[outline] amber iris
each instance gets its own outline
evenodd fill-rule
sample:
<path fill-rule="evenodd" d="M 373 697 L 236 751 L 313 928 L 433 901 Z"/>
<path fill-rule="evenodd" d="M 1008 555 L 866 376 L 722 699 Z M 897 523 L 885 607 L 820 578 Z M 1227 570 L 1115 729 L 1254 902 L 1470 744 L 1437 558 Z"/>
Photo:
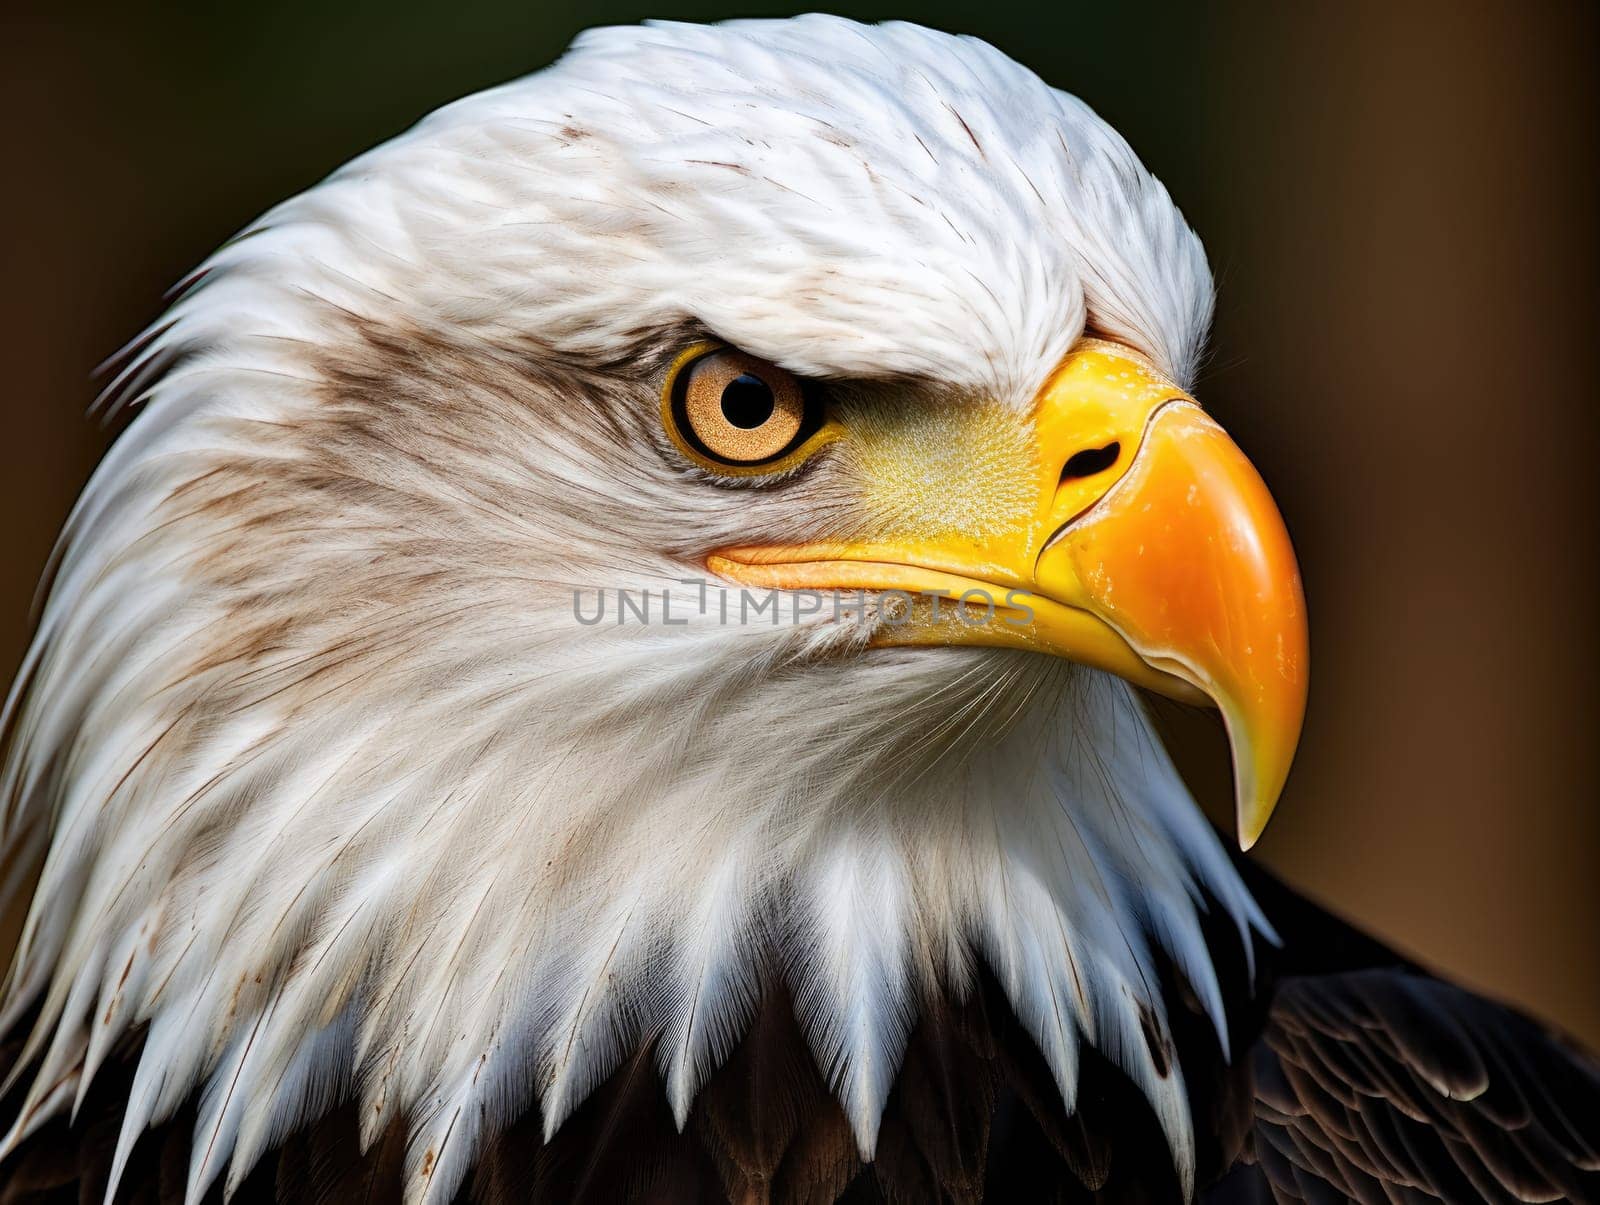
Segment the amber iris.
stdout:
<path fill-rule="evenodd" d="M 807 408 L 803 390 L 795 377 L 774 365 L 738 351 L 720 350 L 708 353 L 689 365 L 683 373 L 674 410 L 682 435 L 700 452 L 718 461 L 734 465 L 757 464 L 777 458 L 794 446 L 806 426 Z"/>

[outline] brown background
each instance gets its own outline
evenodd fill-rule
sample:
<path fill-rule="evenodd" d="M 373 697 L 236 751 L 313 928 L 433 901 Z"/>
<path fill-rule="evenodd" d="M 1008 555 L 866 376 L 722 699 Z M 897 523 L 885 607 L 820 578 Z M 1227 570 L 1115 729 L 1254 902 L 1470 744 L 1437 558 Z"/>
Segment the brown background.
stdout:
<path fill-rule="evenodd" d="M 1260 853 L 1291 880 L 1434 965 L 1527 1006 L 1600 1044 L 1600 814 L 1594 796 L 1596 275 L 1596 10 L 1588 5 L 1382 8 L 1059 4 L 1042 11 L 992 1 L 975 13 L 923 5 L 919 20 L 983 35 L 1089 102 L 1128 136 L 1207 240 L 1221 289 L 1214 354 L 1200 391 L 1272 483 L 1302 553 L 1313 621 L 1314 695 L 1299 764 Z M 63 16 L 9 15 L 0 29 L 0 112 L 5 115 L 0 215 L 4 384 L 0 388 L 0 675 L 9 676 L 25 645 L 31 590 L 60 522 L 109 435 L 84 419 L 91 367 L 158 312 L 162 290 L 254 214 L 445 100 L 544 64 L 583 26 L 645 15 L 626 6 L 540 8 L 529 0 L 447 0 L 326 5 L 300 0 L 270 6 L 124 5 Z M 1186 763 L 1207 800 L 1227 798 L 1222 741 L 1206 723 L 1179 718 Z M 734 12 L 663 4 L 652 11 L 704 17 Z"/>

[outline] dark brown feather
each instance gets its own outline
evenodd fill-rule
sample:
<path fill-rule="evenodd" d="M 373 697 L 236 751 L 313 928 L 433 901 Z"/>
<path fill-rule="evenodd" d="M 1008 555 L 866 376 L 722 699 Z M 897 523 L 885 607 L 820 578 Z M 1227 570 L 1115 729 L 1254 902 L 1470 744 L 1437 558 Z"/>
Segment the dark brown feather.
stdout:
<path fill-rule="evenodd" d="M 1435 978 L 1291 893 L 1259 872 L 1241 863 L 1255 892 L 1286 939 L 1275 965 L 1282 977 L 1249 1062 L 1254 1073 L 1254 1115 L 1240 1163 L 1205 1195 L 1206 1205 L 1266 1202 L 1425 1202 L 1600 1201 L 1600 1064 L 1562 1038 L 1513 1011 Z"/>
<path fill-rule="evenodd" d="M 1230 1063 L 1194 993 L 1173 966 L 1162 968 L 1167 1021 L 1146 1027 L 1153 1052 L 1182 1071 L 1195 1123 L 1198 1173 L 1206 1205 L 1246 1203 L 1600 1200 L 1600 1071 L 1566 1044 L 1510 1011 L 1440 982 L 1250 872 L 1287 940 L 1272 969 L 1284 975 L 1273 994 L 1250 973 L 1236 935 L 1218 919 L 1206 931 L 1228 1002 Z M 639 1049 L 583 1102 L 546 1144 L 537 1107 L 487 1142 L 460 1194 L 464 1205 L 611 1203 L 1048 1202 L 1177 1202 L 1181 1193 L 1164 1137 L 1144 1097 L 1123 1073 L 1092 1049 L 1084 1050 L 1076 1110 L 1068 1114 L 1049 1069 L 992 975 L 981 971 L 965 998 L 930 1000 L 914 1027 L 883 1114 L 875 1160 L 863 1164 L 846 1117 L 812 1057 L 780 976 L 771 976 L 743 1038 L 701 1088 L 681 1134 L 666 1103 L 653 1044 Z M 381 1205 L 401 1196 L 407 1151 L 404 1127 L 394 1124 L 363 1154 L 355 1108 L 347 1104 L 289 1137 L 244 1179 L 236 1204 Z M 139 1046 L 135 1039 L 106 1062 L 74 1123 L 51 1120 L 0 1168 L 0 1205 L 100 1205 Z M 195 1117 L 192 1103 L 136 1143 L 117 1201 L 162 1205 L 182 1200 Z"/>

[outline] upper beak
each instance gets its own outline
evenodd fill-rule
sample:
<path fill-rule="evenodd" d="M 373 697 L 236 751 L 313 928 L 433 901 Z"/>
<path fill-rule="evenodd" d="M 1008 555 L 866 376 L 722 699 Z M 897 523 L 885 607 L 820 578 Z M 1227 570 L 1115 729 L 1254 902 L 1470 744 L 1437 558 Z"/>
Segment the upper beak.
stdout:
<path fill-rule="evenodd" d="M 784 588 L 895 591 L 921 596 L 899 623 L 883 623 L 873 637 L 878 644 L 981 644 L 1035 649 L 1090 664 L 1176 698 L 1212 701 L 1223 713 L 1234 757 L 1239 843 L 1249 849 L 1263 830 L 1281 793 L 1298 741 L 1307 697 L 1308 635 L 1300 578 L 1286 528 L 1260 476 L 1219 426 L 1152 367 L 1119 345 L 1087 340 L 1073 353 L 1040 394 L 1033 417 L 1035 459 L 1024 468 L 1034 505 L 1000 535 L 981 539 L 946 534 L 929 540 L 729 548 L 708 559 L 712 572 L 746 583 Z M 966 598 L 963 606 L 935 601 Z"/>

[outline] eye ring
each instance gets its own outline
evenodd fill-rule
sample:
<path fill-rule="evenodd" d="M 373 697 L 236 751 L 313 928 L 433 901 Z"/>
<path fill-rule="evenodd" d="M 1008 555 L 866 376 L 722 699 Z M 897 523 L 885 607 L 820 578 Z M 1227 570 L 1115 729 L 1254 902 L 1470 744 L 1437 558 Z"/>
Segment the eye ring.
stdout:
<path fill-rule="evenodd" d="M 771 475 L 794 466 L 836 435 L 836 427 L 824 419 L 823 408 L 813 389 L 780 367 L 735 349 L 704 343 L 687 350 L 673 363 L 663 390 L 663 426 L 680 450 L 709 472 L 725 476 Z"/>

